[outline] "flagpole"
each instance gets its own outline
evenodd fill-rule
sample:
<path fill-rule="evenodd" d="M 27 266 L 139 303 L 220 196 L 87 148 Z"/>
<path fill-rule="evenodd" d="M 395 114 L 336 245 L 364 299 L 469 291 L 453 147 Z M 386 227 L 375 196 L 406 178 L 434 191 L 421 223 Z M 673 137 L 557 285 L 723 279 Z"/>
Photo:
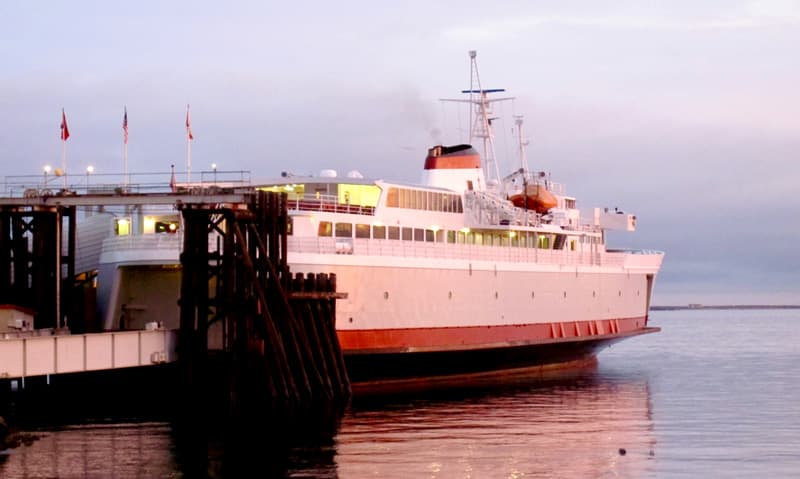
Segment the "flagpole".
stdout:
<path fill-rule="evenodd" d="M 123 182 L 124 186 L 129 186 L 128 161 L 128 131 L 127 114 L 127 110 L 125 106 L 124 113 L 123 127 L 124 133 L 123 163 Z"/>
<path fill-rule="evenodd" d="M 66 139 L 62 139 L 62 167 L 61 169 L 63 177 L 63 188 L 66 189 L 67 187 L 66 163 Z"/>
<path fill-rule="evenodd" d="M 126 142 L 124 145 L 123 159 L 124 163 L 123 168 L 124 166 L 124 185 L 127 186 L 129 185 L 128 164 L 128 146 Z"/>
<path fill-rule="evenodd" d="M 187 183 L 191 183 L 191 141 L 187 134 Z"/>
<path fill-rule="evenodd" d="M 187 183 L 191 183 L 191 141 L 193 137 L 191 132 L 190 119 L 190 112 L 189 114 L 190 107 L 187 103 L 186 123 L 187 133 L 186 132 L 187 138 Z"/>

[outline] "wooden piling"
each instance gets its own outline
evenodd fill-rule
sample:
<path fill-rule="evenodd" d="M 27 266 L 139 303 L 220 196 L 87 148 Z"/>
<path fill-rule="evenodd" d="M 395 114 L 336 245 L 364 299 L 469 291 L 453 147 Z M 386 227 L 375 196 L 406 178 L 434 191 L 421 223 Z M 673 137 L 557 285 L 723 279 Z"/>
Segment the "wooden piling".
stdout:
<path fill-rule="evenodd" d="M 269 409 L 285 412 L 311 411 L 315 409 L 330 409 L 330 403 L 345 404 L 350 398 L 350 388 L 335 328 L 335 299 L 347 296 L 335 291 L 335 276 L 326 274 L 292 275 L 287 260 L 289 218 L 285 194 L 255 192 L 245 208 L 220 208 L 215 205 L 182 207 L 184 222 L 184 251 L 181 256 L 183 271 L 180 305 L 181 309 L 181 330 L 179 360 L 191 362 L 181 367 L 189 391 L 197 392 L 202 371 L 208 371 L 208 324 L 222 321 L 223 338 L 221 354 L 226 357 L 227 379 L 214 384 L 226 384 L 226 392 L 218 392 L 228 403 L 223 413 L 244 421 L 253 414 L 268 414 Z M 218 236 L 216 251 L 208 252 L 209 233 Z"/>

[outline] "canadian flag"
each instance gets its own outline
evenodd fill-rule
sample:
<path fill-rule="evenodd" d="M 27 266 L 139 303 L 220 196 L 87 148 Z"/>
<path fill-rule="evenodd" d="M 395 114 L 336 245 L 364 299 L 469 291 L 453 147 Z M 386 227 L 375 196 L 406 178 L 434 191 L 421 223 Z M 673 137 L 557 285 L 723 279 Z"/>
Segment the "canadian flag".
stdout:
<path fill-rule="evenodd" d="M 69 137 L 70 135 L 68 127 L 64 109 L 62 107 L 62 121 L 60 126 L 61 130 L 61 137 L 62 141 L 66 141 Z"/>
<path fill-rule="evenodd" d="M 188 140 L 193 140 L 193 136 L 191 128 L 190 119 L 189 105 L 187 105 L 186 121 L 186 125 Z"/>

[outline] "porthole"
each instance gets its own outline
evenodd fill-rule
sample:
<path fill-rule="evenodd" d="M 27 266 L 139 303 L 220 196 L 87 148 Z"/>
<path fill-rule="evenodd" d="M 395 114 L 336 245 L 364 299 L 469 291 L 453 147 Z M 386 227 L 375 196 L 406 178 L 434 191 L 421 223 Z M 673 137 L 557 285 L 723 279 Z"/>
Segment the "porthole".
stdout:
<path fill-rule="evenodd" d="M 596 296 L 596 291 L 593 291 L 593 298 L 597 297 Z"/>
<path fill-rule="evenodd" d="M 352 323 L 353 323 L 353 318 L 351 317 L 349 317 L 349 322 Z"/>
<path fill-rule="evenodd" d="M 495 292 L 495 299 L 498 299 L 499 297 L 499 293 L 497 292 Z"/>
<path fill-rule="evenodd" d="M 388 301 L 389 295 L 388 291 L 385 291 L 383 295 L 384 299 Z"/>
<path fill-rule="evenodd" d="M 452 299 L 453 295 L 453 293 L 451 290 L 448 294 L 448 299 Z"/>
<path fill-rule="evenodd" d="M 563 297 L 565 298 L 567 297 L 567 293 L 565 290 L 563 293 Z"/>
<path fill-rule="evenodd" d="M 531 294 L 531 298 L 534 299 L 535 299 L 535 292 L 532 291 Z"/>

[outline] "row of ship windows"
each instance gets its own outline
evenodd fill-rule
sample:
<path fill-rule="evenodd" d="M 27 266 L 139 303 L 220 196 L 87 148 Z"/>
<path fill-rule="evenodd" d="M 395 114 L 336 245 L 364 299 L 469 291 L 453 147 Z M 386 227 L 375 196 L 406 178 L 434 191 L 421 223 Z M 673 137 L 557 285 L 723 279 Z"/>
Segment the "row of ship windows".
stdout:
<path fill-rule="evenodd" d="M 509 231 L 511 232 L 493 232 L 440 230 L 394 226 L 381 226 L 366 224 L 336 223 L 321 221 L 318 227 L 318 236 L 322 237 L 382 239 L 439 243 L 466 244 L 500 246 L 507 246 L 550 249 L 565 249 L 567 235 L 557 234 Z M 577 243 L 600 243 L 600 237 L 583 237 L 569 241 L 569 249 L 574 250 Z"/>
<path fill-rule="evenodd" d="M 460 195 L 448 193 L 390 187 L 387 192 L 386 203 L 386 207 L 395 207 L 422 210 L 458 213 L 463 213 L 462 199 Z"/>

